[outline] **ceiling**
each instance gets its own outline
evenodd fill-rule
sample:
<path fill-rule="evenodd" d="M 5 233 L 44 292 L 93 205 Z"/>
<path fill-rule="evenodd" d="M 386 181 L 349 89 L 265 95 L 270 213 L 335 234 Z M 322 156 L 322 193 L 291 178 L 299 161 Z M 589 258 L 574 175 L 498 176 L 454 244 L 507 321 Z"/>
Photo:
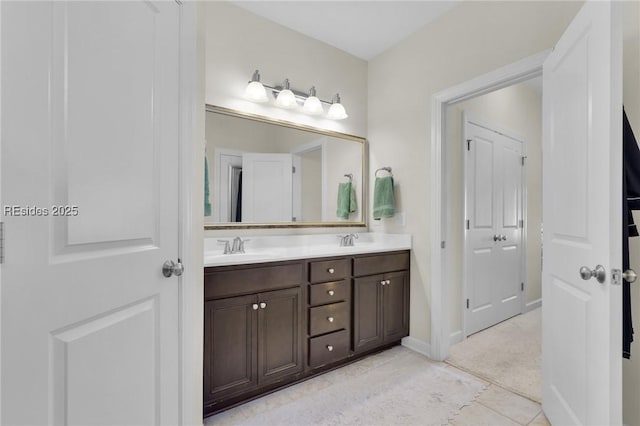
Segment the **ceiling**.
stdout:
<path fill-rule="evenodd" d="M 430 1 L 426 0 L 402 1 L 242 1 L 232 0 L 230 2 L 255 14 L 347 52 L 364 60 L 369 60 L 391 47 L 417 30 L 429 24 L 458 4 L 460 0 Z"/>

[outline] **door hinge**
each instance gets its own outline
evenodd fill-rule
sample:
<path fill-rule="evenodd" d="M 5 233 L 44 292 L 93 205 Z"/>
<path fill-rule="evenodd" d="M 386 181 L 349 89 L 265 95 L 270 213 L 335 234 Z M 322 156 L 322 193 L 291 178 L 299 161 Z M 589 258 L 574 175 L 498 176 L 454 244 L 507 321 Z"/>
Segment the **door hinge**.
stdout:
<path fill-rule="evenodd" d="M 469 309 L 470 304 L 470 300 L 468 299 L 466 299 L 466 308 Z"/>
<path fill-rule="evenodd" d="M 441 241 L 441 249 L 444 249 L 445 247 L 445 241 Z"/>
<path fill-rule="evenodd" d="M 470 228 L 470 220 L 467 219 L 466 222 L 466 229 L 469 230 Z"/>
<path fill-rule="evenodd" d="M 527 158 L 526 156 L 522 156 L 521 159 L 521 163 L 523 167 L 525 164 L 525 159 Z"/>
<path fill-rule="evenodd" d="M 4 226 L 4 222 L 0 222 L 0 264 L 4 263 L 5 251 L 5 241 Z"/>
<path fill-rule="evenodd" d="M 524 227 L 524 223 L 522 219 L 520 219 L 519 222 L 519 227 L 522 228 Z"/>
<path fill-rule="evenodd" d="M 292 166 L 292 173 L 296 173 L 296 167 L 294 166 Z"/>
<path fill-rule="evenodd" d="M 524 291 L 524 282 L 522 282 L 521 285 L 521 291 Z"/>
<path fill-rule="evenodd" d="M 470 151 L 470 146 L 472 139 L 468 139 L 466 140 L 467 142 L 467 151 Z"/>

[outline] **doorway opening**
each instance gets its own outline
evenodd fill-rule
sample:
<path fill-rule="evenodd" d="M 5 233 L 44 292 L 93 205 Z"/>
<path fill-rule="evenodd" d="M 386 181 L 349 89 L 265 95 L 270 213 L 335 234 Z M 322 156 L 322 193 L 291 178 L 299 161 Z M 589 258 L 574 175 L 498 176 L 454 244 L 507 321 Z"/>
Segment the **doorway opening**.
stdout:
<path fill-rule="evenodd" d="M 455 142 L 455 135 L 450 134 L 448 123 L 452 118 L 449 108 L 458 105 L 464 105 L 464 101 L 476 102 L 479 97 L 510 87 L 541 76 L 543 63 L 550 51 L 545 51 L 537 54 L 434 95 L 432 105 L 432 189 L 433 199 L 438 201 L 432 203 L 432 252 L 431 293 L 432 297 L 431 350 L 432 357 L 439 360 L 444 360 L 449 356 L 451 345 L 460 341 L 466 337 L 462 324 L 464 324 L 463 314 L 466 310 L 466 296 L 463 300 L 462 287 L 462 274 L 459 266 L 457 276 L 453 272 L 456 264 L 462 265 L 463 229 L 466 224 L 466 218 L 461 218 L 459 212 L 457 222 L 453 211 L 464 212 L 462 190 L 459 197 L 451 197 L 451 191 L 454 183 L 450 175 L 448 162 L 455 159 L 453 147 Z M 523 217 L 525 225 L 531 218 Z M 509 110 L 513 105 L 507 105 L 502 108 Z M 459 302 L 451 309 L 454 300 Z M 458 146 L 461 158 L 461 142 Z M 526 225 L 523 233 L 526 239 Z M 457 206 L 450 202 L 456 200 Z M 458 184 L 462 182 L 460 175 Z"/>

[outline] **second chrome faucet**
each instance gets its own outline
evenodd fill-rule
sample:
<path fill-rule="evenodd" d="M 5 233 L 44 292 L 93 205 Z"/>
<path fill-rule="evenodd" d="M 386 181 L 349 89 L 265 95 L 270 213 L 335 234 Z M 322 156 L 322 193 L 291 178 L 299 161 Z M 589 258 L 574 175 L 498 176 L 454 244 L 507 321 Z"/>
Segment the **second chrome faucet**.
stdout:
<path fill-rule="evenodd" d="M 350 246 L 354 246 L 354 239 L 358 239 L 358 234 L 350 233 L 352 234 L 343 235 L 339 235 L 336 237 L 340 238 L 340 246 L 343 247 Z"/>

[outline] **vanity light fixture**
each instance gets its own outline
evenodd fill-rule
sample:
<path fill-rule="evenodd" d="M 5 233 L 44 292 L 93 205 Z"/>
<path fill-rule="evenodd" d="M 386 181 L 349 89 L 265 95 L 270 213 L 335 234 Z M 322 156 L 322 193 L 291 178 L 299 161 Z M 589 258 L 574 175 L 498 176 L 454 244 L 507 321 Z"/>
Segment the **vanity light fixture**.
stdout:
<path fill-rule="evenodd" d="M 291 109 L 297 106 L 296 96 L 294 94 L 290 89 L 290 84 L 288 79 L 284 79 L 283 86 L 281 90 L 278 94 L 276 100 L 275 105 L 279 107 L 287 109 Z"/>
<path fill-rule="evenodd" d="M 341 103 L 340 95 L 336 94 L 333 99 L 331 106 L 327 114 L 327 118 L 337 120 L 341 120 L 347 118 L 348 116 L 344 107 Z"/>
<path fill-rule="evenodd" d="M 281 108 L 290 109 L 298 108 L 299 103 L 303 105 L 301 109 L 304 113 L 311 115 L 320 115 L 324 113 L 323 103 L 330 106 L 326 118 L 337 120 L 341 120 L 348 117 L 344 107 L 341 103 L 339 94 L 335 95 L 331 102 L 321 99 L 316 96 L 316 91 L 315 86 L 311 87 L 308 94 L 291 89 L 289 79 L 285 79 L 282 86 L 270 86 L 260 82 L 260 75 L 257 69 L 253 74 L 252 78 L 245 91 L 245 98 L 254 102 L 266 102 L 268 99 L 266 88 L 270 89 L 276 99 L 275 105 Z"/>
<path fill-rule="evenodd" d="M 324 112 L 321 101 L 316 95 L 316 90 L 314 85 L 309 91 L 309 97 L 304 101 L 303 110 L 306 113 L 312 115 L 318 115 Z"/>
<path fill-rule="evenodd" d="M 247 87 L 245 91 L 245 97 L 249 100 L 262 103 L 267 101 L 268 99 L 265 87 L 263 85 L 260 81 L 260 75 L 258 69 L 253 74 L 252 78 Z"/>

